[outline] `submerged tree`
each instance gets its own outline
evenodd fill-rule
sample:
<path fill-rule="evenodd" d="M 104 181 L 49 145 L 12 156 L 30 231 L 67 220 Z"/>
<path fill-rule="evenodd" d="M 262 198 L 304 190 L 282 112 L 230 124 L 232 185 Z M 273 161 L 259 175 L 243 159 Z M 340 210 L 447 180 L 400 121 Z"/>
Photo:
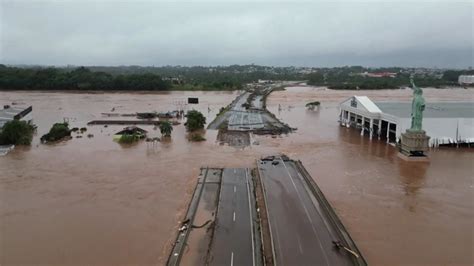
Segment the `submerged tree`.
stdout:
<path fill-rule="evenodd" d="M 120 142 L 118 143 L 130 144 L 135 142 L 139 140 L 140 140 L 140 136 L 134 133 L 132 134 L 125 134 L 121 135 L 121 136 L 118 141 Z"/>
<path fill-rule="evenodd" d="M 35 129 L 34 125 L 25 121 L 16 120 L 12 120 L 5 123 L 3 127 L 0 132 L 0 145 L 6 145 L 10 144 L 17 145 L 30 145 L 32 140 Z"/>
<path fill-rule="evenodd" d="M 51 142 L 60 140 L 66 137 L 70 137 L 71 135 L 71 131 L 68 126 L 68 125 L 67 121 L 63 123 L 55 123 L 52 127 L 49 132 L 41 137 L 41 142 L 45 143 L 46 142 Z"/>
<path fill-rule="evenodd" d="M 173 128 L 170 122 L 168 121 L 162 121 L 159 126 L 161 134 L 166 137 L 172 136 L 171 135 L 172 130 L 173 132 Z"/>
<path fill-rule="evenodd" d="M 314 110 L 315 108 L 320 106 L 320 102 L 319 101 L 315 101 L 313 102 L 307 103 L 306 106 L 309 110 Z"/>
<path fill-rule="evenodd" d="M 187 118 L 185 125 L 188 131 L 193 131 L 201 129 L 203 129 L 205 124 L 206 124 L 206 119 L 202 113 L 198 111 L 194 110 L 190 110 L 192 111 L 188 111 L 186 116 Z"/>
<path fill-rule="evenodd" d="M 190 133 L 190 135 L 188 137 L 189 140 L 192 141 L 198 142 L 207 140 L 200 134 L 198 133 Z"/>

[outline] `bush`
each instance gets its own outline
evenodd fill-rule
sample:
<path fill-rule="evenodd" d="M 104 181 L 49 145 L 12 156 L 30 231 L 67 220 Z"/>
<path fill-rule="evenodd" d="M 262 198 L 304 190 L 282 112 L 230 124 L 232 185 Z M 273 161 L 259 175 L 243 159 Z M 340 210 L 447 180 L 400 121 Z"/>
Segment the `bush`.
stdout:
<path fill-rule="evenodd" d="M 129 144 L 139 140 L 141 138 L 138 135 L 134 134 L 124 134 L 120 137 L 119 141 L 120 143 L 124 143 Z"/>
<path fill-rule="evenodd" d="M 33 137 L 33 134 L 35 130 L 35 126 L 25 121 L 13 120 L 5 123 L 0 133 L 0 144 L 5 145 L 11 144 L 16 145 L 30 145 Z"/>
<path fill-rule="evenodd" d="M 187 118 L 185 125 L 188 131 L 194 131 L 199 129 L 203 129 L 205 124 L 206 124 L 206 119 L 202 113 L 198 111 L 194 110 L 190 110 L 192 111 L 188 111 L 186 116 Z"/>
<path fill-rule="evenodd" d="M 225 107 L 221 107 L 219 110 L 218 116 L 219 115 L 226 111 L 226 108 Z"/>
<path fill-rule="evenodd" d="M 198 142 L 207 140 L 204 137 L 199 134 L 192 134 L 189 136 L 189 140 Z"/>
<path fill-rule="evenodd" d="M 306 104 L 306 107 L 315 106 L 319 106 L 320 104 L 320 102 L 318 101 L 313 101 L 315 102 L 310 102 Z"/>
<path fill-rule="evenodd" d="M 41 142 L 45 143 L 46 142 L 51 142 L 60 140 L 66 137 L 72 136 L 71 135 L 71 131 L 68 126 L 68 123 L 64 122 L 65 123 L 55 123 L 52 127 L 49 132 L 41 137 Z"/>
<path fill-rule="evenodd" d="M 159 126 L 161 134 L 164 136 L 168 137 L 171 136 L 171 132 L 173 131 L 173 128 L 170 122 L 166 121 L 162 121 Z"/>

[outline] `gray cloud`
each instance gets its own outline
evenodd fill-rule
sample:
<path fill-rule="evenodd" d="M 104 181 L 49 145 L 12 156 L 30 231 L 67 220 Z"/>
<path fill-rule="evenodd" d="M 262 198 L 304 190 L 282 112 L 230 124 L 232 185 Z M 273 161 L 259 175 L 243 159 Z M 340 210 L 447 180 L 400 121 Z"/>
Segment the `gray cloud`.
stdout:
<path fill-rule="evenodd" d="M 178 65 L 188 65 L 245 64 L 249 63 L 281 65 L 328 66 L 345 65 L 390 66 L 468 67 L 473 64 L 473 4 L 469 2 L 421 2 L 412 3 L 405 1 L 393 2 L 280 2 L 264 1 L 256 3 L 242 2 L 168 2 L 66 1 L 23 1 L 17 2 L 1 1 L 0 61 L 7 64 L 92 65 Z"/>

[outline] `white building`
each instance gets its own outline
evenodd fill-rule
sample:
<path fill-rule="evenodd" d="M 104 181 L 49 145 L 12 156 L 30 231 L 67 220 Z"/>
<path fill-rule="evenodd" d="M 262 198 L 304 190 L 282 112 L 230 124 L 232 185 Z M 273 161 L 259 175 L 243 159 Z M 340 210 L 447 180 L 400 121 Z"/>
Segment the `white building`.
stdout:
<path fill-rule="evenodd" d="M 474 83 L 474 75 L 460 75 L 458 79 L 458 83 L 461 85 L 473 85 Z"/>
<path fill-rule="evenodd" d="M 374 102 L 366 96 L 353 96 L 340 104 L 340 123 L 344 126 L 357 128 L 361 130 L 361 135 L 367 134 L 370 139 L 376 137 L 391 143 L 398 142 L 402 133 L 411 127 L 411 102 Z M 474 143 L 474 102 L 442 102 L 432 103 L 428 102 L 425 109 L 422 127 L 430 138 L 429 146 L 433 147 L 444 144 L 463 143 Z"/>

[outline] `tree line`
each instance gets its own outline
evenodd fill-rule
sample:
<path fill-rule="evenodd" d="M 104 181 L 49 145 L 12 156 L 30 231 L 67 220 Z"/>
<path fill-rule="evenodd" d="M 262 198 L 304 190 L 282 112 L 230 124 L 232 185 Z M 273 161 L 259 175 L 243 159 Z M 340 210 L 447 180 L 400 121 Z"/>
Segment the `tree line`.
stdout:
<path fill-rule="evenodd" d="M 302 80 L 304 76 L 290 71 L 285 68 L 275 68 L 256 66 L 240 66 L 236 65 L 225 67 L 220 66 L 214 67 L 195 66 L 191 67 L 176 66 L 148 67 L 135 66 L 113 67 L 92 66 L 88 67 L 31 67 L 23 68 L 0 65 L 0 90 L 233 90 L 242 89 L 245 84 L 261 79 L 284 80 Z"/>
<path fill-rule="evenodd" d="M 244 88 L 245 84 L 259 80 L 306 80 L 309 85 L 326 86 L 332 89 L 393 89 L 409 85 L 409 76 L 415 74 L 415 83 L 422 87 L 458 86 L 457 81 L 459 74 L 474 74 L 474 70 L 427 70 L 419 71 L 419 69 L 394 67 L 373 69 L 360 66 L 351 66 L 328 68 L 273 67 L 254 65 L 238 65 L 209 67 L 205 66 L 162 66 L 158 67 L 128 66 L 109 67 L 105 66 L 77 67 L 59 67 L 55 68 L 33 67 L 22 68 L 0 65 L 0 90 L 160 90 L 234 90 Z M 377 78 L 363 76 L 364 72 L 390 72 L 397 73 L 396 77 L 385 77 Z"/>
<path fill-rule="evenodd" d="M 168 90 L 172 88 L 172 84 L 168 81 L 163 80 L 159 75 L 147 73 L 141 74 L 119 75 L 114 75 L 103 72 L 94 72 L 82 66 L 71 71 L 55 68 L 25 68 L 7 67 L 0 64 L 0 89 L 3 90 L 160 90 Z"/>
<path fill-rule="evenodd" d="M 382 68 L 371 71 L 376 72 L 392 72 L 398 74 L 394 77 L 366 77 L 360 74 L 369 69 L 353 69 L 358 67 L 348 67 L 346 68 L 340 68 L 326 69 L 307 75 L 308 85 L 322 86 L 326 86 L 331 89 L 348 90 L 356 90 L 397 89 L 404 86 L 409 86 L 410 82 L 409 80 L 411 75 L 414 75 L 416 85 L 422 87 L 435 87 L 437 88 L 445 86 L 459 86 L 457 78 L 461 75 L 470 75 L 474 74 L 474 70 L 446 70 L 436 74 L 418 74 L 411 70 L 399 68 Z"/>

